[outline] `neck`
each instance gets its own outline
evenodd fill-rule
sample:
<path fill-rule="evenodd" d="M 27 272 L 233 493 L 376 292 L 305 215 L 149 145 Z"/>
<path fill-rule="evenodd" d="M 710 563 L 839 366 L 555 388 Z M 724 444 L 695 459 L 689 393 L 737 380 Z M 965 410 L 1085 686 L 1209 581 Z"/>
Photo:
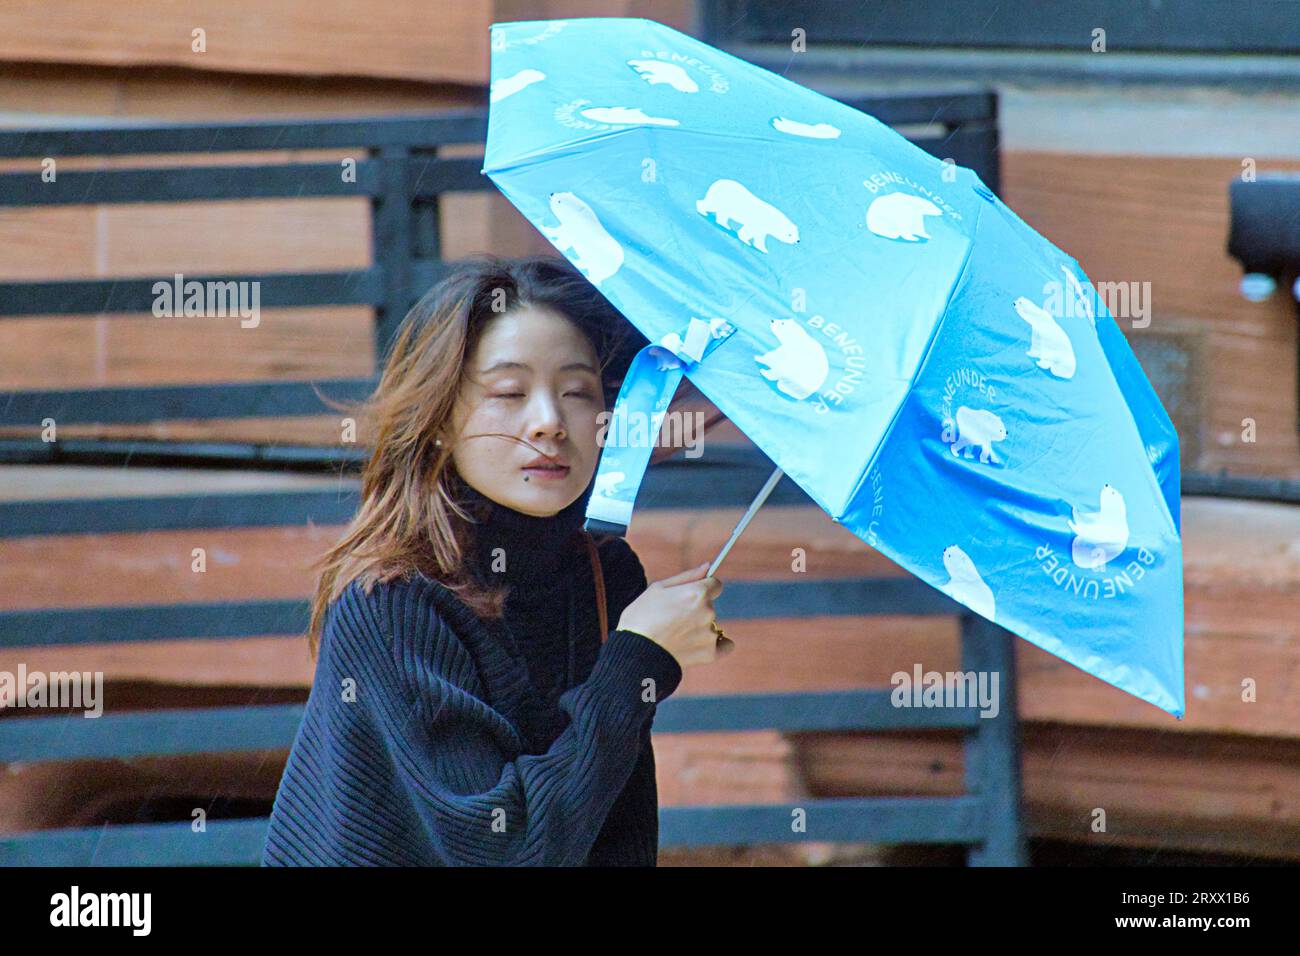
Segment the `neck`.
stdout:
<path fill-rule="evenodd" d="M 540 517 L 515 510 L 491 499 L 462 481 L 459 500 L 477 521 L 471 533 L 472 545 L 467 559 L 480 581 L 494 585 L 512 585 L 512 594 L 554 587 L 568 577 L 566 573 L 582 546 L 579 537 L 588 497 L 586 492 L 555 515 Z"/>

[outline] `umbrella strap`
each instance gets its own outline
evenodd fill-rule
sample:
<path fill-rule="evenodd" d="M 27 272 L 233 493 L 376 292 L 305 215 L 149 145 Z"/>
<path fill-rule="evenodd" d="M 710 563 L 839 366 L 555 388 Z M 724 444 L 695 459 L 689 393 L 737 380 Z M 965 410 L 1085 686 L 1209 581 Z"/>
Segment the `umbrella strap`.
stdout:
<path fill-rule="evenodd" d="M 643 347 L 632 360 L 609 419 L 594 488 L 588 503 L 584 528 L 589 531 L 624 536 L 630 524 L 636 499 L 665 415 L 682 377 L 736 331 L 729 323 L 709 323 L 693 317 L 689 326 L 680 333 L 669 333 L 659 342 Z"/>

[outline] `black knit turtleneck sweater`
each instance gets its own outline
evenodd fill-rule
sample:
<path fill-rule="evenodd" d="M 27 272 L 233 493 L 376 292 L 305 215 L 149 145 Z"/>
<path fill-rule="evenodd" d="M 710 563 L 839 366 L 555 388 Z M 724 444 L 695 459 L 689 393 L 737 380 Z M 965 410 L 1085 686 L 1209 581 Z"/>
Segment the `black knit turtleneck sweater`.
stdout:
<path fill-rule="evenodd" d="M 313 686 L 273 807 L 262 858 L 264 865 L 523 865 L 654 866 L 658 855 L 658 804 L 651 728 L 656 705 L 674 692 L 683 674 L 672 654 L 644 635 L 616 628 L 623 609 L 648 586 L 642 565 L 624 539 L 611 536 L 598 541 L 612 631 L 601 644 L 593 576 L 579 532 L 587 494 L 553 517 L 536 518 L 496 504 L 468 488 L 462 498 L 481 519 L 468 564 L 474 575 L 511 587 L 502 621 L 482 621 L 449 588 L 418 574 L 365 587 L 353 580 L 326 612 Z"/>
<path fill-rule="evenodd" d="M 599 634 L 591 641 L 592 630 L 581 628 L 597 598 L 588 553 L 580 537 L 587 498 L 584 494 L 554 516 L 535 517 L 494 502 L 466 484 L 460 499 L 482 522 L 474 528 L 476 548 L 469 561 L 480 582 L 509 588 L 502 623 L 515 651 L 524 658 L 531 685 L 546 705 L 542 710 L 552 721 L 547 731 L 557 729 L 553 721 L 561 716 L 553 707 L 559 696 L 589 672 L 599 649 Z"/>

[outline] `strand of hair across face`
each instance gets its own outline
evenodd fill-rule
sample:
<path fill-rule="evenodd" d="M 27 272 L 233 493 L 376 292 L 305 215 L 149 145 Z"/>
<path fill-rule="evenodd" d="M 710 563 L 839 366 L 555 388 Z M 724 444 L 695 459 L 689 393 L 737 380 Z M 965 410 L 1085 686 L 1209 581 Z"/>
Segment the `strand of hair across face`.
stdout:
<path fill-rule="evenodd" d="M 531 443 L 524 439 L 504 433 L 480 433 L 471 435 L 462 435 L 457 439 L 457 443 L 470 438 L 493 437 L 500 437 L 524 445 L 537 452 L 540 456 L 549 460 L 555 460 L 557 456 L 548 454 L 543 452 Z M 529 480 L 526 474 L 524 480 Z"/>

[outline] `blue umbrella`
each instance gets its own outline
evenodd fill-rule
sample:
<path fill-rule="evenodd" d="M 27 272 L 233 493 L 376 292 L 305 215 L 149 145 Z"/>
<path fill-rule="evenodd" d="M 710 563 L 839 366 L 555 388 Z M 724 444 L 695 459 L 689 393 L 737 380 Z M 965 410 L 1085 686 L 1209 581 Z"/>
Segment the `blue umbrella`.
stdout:
<path fill-rule="evenodd" d="M 1182 575 L 1177 434 L 1118 327 L 1077 262 L 1026 225 L 968 168 L 936 159 L 872 117 L 651 21 L 624 18 L 500 23 L 491 28 L 491 110 L 483 173 L 652 343 L 634 358 L 614 409 L 588 512 L 588 527 L 625 532 L 663 414 L 683 374 L 778 465 L 766 492 L 786 473 L 829 515 L 886 556 L 965 606 L 1082 669 L 1181 718 L 1184 712 Z"/>

